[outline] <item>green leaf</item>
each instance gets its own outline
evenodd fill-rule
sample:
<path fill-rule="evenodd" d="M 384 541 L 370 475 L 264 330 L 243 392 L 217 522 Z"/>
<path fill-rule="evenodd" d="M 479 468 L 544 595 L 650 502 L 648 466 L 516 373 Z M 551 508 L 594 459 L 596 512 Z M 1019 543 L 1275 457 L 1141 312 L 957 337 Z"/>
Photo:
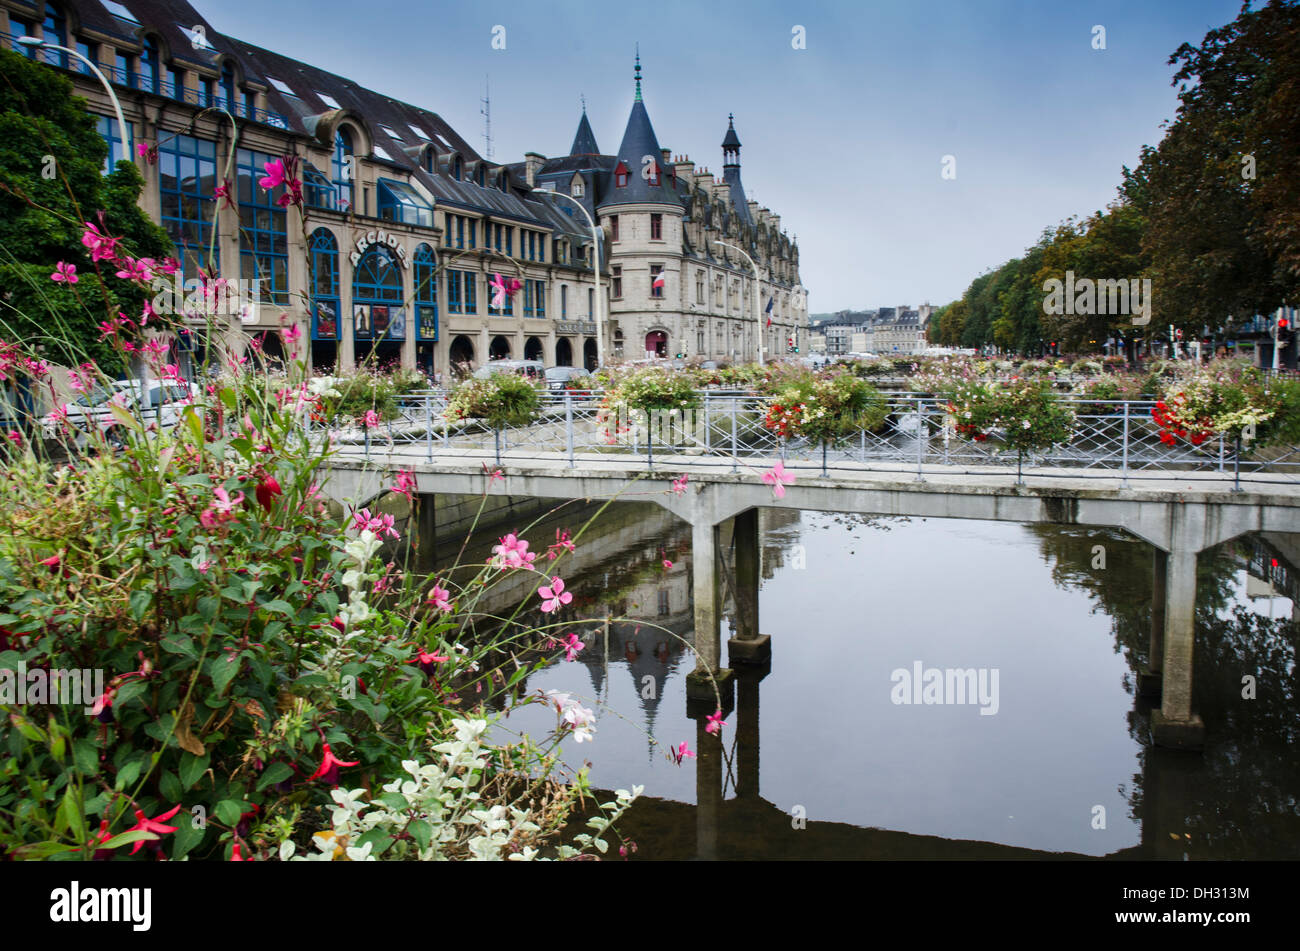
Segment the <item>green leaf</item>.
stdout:
<path fill-rule="evenodd" d="M 427 849 L 430 844 L 433 832 L 433 827 L 427 820 L 419 819 L 411 821 L 407 827 L 407 830 L 421 849 Z"/>
<path fill-rule="evenodd" d="M 13 857 L 19 861 L 34 860 L 40 860 L 56 854 L 75 851 L 77 847 L 54 841 L 47 841 L 18 847 L 13 852 Z"/>
<path fill-rule="evenodd" d="M 200 844 L 207 833 L 207 826 L 197 826 L 193 819 L 193 814 L 186 815 L 185 820 L 180 819 L 182 814 L 176 817 L 177 830 L 173 835 L 171 854 L 172 861 L 180 859 Z"/>
<path fill-rule="evenodd" d="M 362 847 L 369 841 L 372 845 L 371 854 L 376 857 L 382 855 L 393 843 L 392 835 L 388 832 L 381 828 L 375 828 L 360 837 L 357 841 L 355 847 Z"/>
<path fill-rule="evenodd" d="M 153 841 L 159 837 L 154 833 L 142 829 L 140 830 L 131 830 L 117 835 L 98 845 L 96 849 L 113 849 L 139 841 Z"/>
<path fill-rule="evenodd" d="M 233 657 L 224 653 L 212 659 L 208 665 L 208 671 L 212 681 L 214 689 L 217 694 L 223 693 L 230 682 L 242 668 L 242 654 Z"/>
<path fill-rule="evenodd" d="M 261 610 L 269 612 L 278 612 L 291 619 L 296 616 L 296 609 L 290 604 L 280 599 L 276 599 L 260 605 Z"/>
<path fill-rule="evenodd" d="M 243 805 L 241 801 L 232 799 L 227 799 L 220 802 L 216 807 L 215 814 L 220 821 L 232 827 L 238 823 L 240 817 L 243 812 Z"/>
<path fill-rule="evenodd" d="M 182 800 L 183 792 L 180 782 L 175 773 L 169 770 L 162 773 L 159 780 L 159 790 L 165 801 L 176 802 Z"/>
<path fill-rule="evenodd" d="M 124 685 L 117 689 L 113 702 L 113 709 L 119 710 L 132 700 L 145 693 L 148 688 L 147 682 L 142 679 L 128 680 Z"/>
<path fill-rule="evenodd" d="M 86 829 L 82 807 L 76 788 L 70 784 L 65 791 L 59 810 L 59 814 L 56 824 L 56 829 L 61 825 L 69 829 L 76 841 L 83 843 L 86 839 Z"/>
<path fill-rule="evenodd" d="M 199 654 L 191 638 L 183 634 L 172 634 L 163 638 L 159 642 L 163 649 L 171 653 L 187 657 L 193 660 L 197 659 Z"/>
<path fill-rule="evenodd" d="M 130 614 L 135 622 L 140 622 L 151 605 L 153 600 L 153 596 L 151 592 L 147 590 L 136 590 L 131 593 L 129 599 Z"/>
<path fill-rule="evenodd" d="M 86 740 L 80 739 L 73 743 L 73 756 L 75 767 L 79 773 L 85 776 L 92 776 L 98 773 L 100 769 L 97 750 L 93 744 Z"/>
<path fill-rule="evenodd" d="M 200 757 L 188 752 L 183 752 L 178 772 L 181 785 L 183 790 L 189 790 L 197 783 L 207 769 L 210 761 L 210 754 L 206 753 Z"/>
<path fill-rule="evenodd" d="M 116 775 L 115 782 L 115 788 L 121 790 L 135 782 L 139 775 L 143 766 L 143 760 L 139 759 L 135 759 L 123 765 Z"/>
<path fill-rule="evenodd" d="M 293 770 L 288 764 L 281 762 L 276 762 L 269 765 L 259 778 L 255 789 L 260 791 L 270 785 L 284 781 L 293 775 Z"/>

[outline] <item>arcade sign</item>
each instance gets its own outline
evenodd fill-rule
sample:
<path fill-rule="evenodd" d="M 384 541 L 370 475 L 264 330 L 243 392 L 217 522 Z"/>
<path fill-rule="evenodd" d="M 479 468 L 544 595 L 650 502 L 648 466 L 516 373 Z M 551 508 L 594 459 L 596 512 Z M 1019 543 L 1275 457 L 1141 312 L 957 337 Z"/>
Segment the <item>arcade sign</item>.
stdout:
<path fill-rule="evenodd" d="M 355 251 L 349 254 L 350 262 L 354 268 L 359 264 L 361 256 L 373 245 L 385 245 L 394 251 L 399 262 L 403 268 L 409 268 L 409 262 L 406 255 L 406 249 L 401 243 L 399 236 L 389 233 L 382 229 L 369 231 L 357 238 L 355 245 Z"/>

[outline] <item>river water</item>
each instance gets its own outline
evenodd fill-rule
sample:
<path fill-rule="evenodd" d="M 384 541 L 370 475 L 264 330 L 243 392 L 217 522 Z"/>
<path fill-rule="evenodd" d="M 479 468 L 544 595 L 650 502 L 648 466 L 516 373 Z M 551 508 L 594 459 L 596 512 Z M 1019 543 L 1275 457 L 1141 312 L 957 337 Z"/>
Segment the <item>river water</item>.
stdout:
<path fill-rule="evenodd" d="M 618 829 L 637 844 L 633 858 L 1033 858 L 1053 855 L 1177 859 L 1300 858 L 1300 763 L 1294 754 L 1300 718 L 1294 614 L 1300 535 L 1246 536 L 1200 558 L 1194 706 L 1207 723 L 1205 752 L 1177 753 L 1150 746 L 1148 702 L 1136 696 L 1136 672 L 1147 660 L 1152 584 L 1152 548 L 1122 533 L 1074 526 L 1036 526 L 964 520 L 892 519 L 764 509 L 760 630 L 772 638 L 770 671 L 742 674 L 717 754 L 676 763 L 666 751 L 685 741 L 694 752 L 712 741 L 687 714 L 686 676 L 694 667 L 689 530 L 652 503 L 612 505 L 586 529 L 563 574 L 576 599 L 560 614 L 587 644 L 574 662 L 557 661 L 528 679 L 527 691 L 568 691 L 598 714 L 592 743 L 563 742 L 566 763 L 590 766 L 592 784 L 603 789 L 646 787 Z M 928 669 L 972 671 L 973 695 L 925 696 L 910 680 Z M 543 735 L 555 726 L 554 713 L 538 704 L 518 709 L 496 732 Z M 560 526 L 576 531 L 593 510 L 569 509 L 528 529 L 534 548 L 545 547 Z M 582 621 L 608 615 L 621 619 L 609 626 Z"/>

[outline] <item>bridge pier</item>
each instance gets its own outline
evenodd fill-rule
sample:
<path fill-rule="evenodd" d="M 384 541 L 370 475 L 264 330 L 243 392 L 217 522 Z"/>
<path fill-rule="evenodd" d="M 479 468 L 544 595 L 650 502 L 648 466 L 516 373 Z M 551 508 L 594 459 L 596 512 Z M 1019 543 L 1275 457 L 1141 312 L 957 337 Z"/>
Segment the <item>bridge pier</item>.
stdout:
<path fill-rule="evenodd" d="M 759 588 L 761 576 L 761 536 L 759 524 L 759 509 L 754 507 L 737 514 L 732 521 L 733 571 L 729 574 L 736 611 L 736 636 L 728 640 L 728 660 L 731 665 L 763 665 L 770 660 L 770 637 L 760 633 L 759 614 Z"/>
<path fill-rule="evenodd" d="M 694 629 L 697 667 L 687 678 L 688 715 L 696 715 L 695 711 L 714 712 L 718 707 L 728 712 L 732 707 L 733 682 L 731 669 L 721 668 L 721 602 L 718 563 L 719 558 L 718 525 L 707 518 L 695 518 L 692 530 L 692 594 L 695 620 Z M 715 695 L 713 679 L 718 683 Z"/>
<path fill-rule="evenodd" d="M 1166 590 L 1163 663 L 1160 710 L 1152 711 L 1152 737 L 1158 745 L 1179 749 L 1200 749 L 1204 741 L 1204 722 L 1192 710 L 1192 682 L 1195 629 L 1196 575 L 1197 554 L 1193 551 L 1177 549 L 1169 553 Z"/>
<path fill-rule="evenodd" d="M 425 493 L 414 496 L 412 517 L 411 521 L 414 527 L 414 552 L 417 566 L 432 566 L 436 557 L 436 536 L 437 518 L 436 495 Z"/>
<path fill-rule="evenodd" d="M 1166 588 L 1168 565 L 1168 553 L 1153 547 L 1151 618 L 1149 648 L 1146 668 L 1139 673 L 1138 684 L 1139 695 L 1153 701 L 1161 696 L 1163 664 Z"/>

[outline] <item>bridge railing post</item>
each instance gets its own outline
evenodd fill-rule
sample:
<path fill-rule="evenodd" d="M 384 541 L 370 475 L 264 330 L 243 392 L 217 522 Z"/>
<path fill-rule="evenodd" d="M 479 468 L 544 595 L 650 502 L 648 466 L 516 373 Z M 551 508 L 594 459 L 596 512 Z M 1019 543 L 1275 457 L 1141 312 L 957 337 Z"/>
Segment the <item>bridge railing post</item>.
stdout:
<path fill-rule="evenodd" d="M 574 468 L 575 464 L 574 459 L 574 435 L 573 418 L 572 395 L 571 391 L 565 388 L 565 412 L 566 434 L 566 442 L 568 462 L 568 468 Z"/>
<path fill-rule="evenodd" d="M 426 460 L 431 463 L 433 454 L 433 397 L 431 394 L 424 397 L 426 428 Z"/>
<path fill-rule="evenodd" d="M 711 412 L 710 412 L 712 397 L 711 393 L 706 392 L 704 396 L 704 447 L 706 456 L 711 453 Z"/>
<path fill-rule="evenodd" d="M 737 413 L 736 398 L 732 397 L 729 401 L 730 402 L 731 424 L 731 448 L 733 465 L 732 469 L 733 473 L 738 471 L 738 454 L 737 431 Z"/>
<path fill-rule="evenodd" d="M 1128 476 L 1129 470 L 1130 411 L 1131 404 L 1127 399 L 1123 404 L 1123 425 L 1122 448 L 1122 488 L 1129 488 Z"/>
<path fill-rule="evenodd" d="M 922 397 L 916 397 L 916 415 L 917 425 L 916 432 L 917 454 L 917 473 L 914 481 L 924 482 L 923 468 L 926 434 L 924 415 L 924 402 Z"/>

